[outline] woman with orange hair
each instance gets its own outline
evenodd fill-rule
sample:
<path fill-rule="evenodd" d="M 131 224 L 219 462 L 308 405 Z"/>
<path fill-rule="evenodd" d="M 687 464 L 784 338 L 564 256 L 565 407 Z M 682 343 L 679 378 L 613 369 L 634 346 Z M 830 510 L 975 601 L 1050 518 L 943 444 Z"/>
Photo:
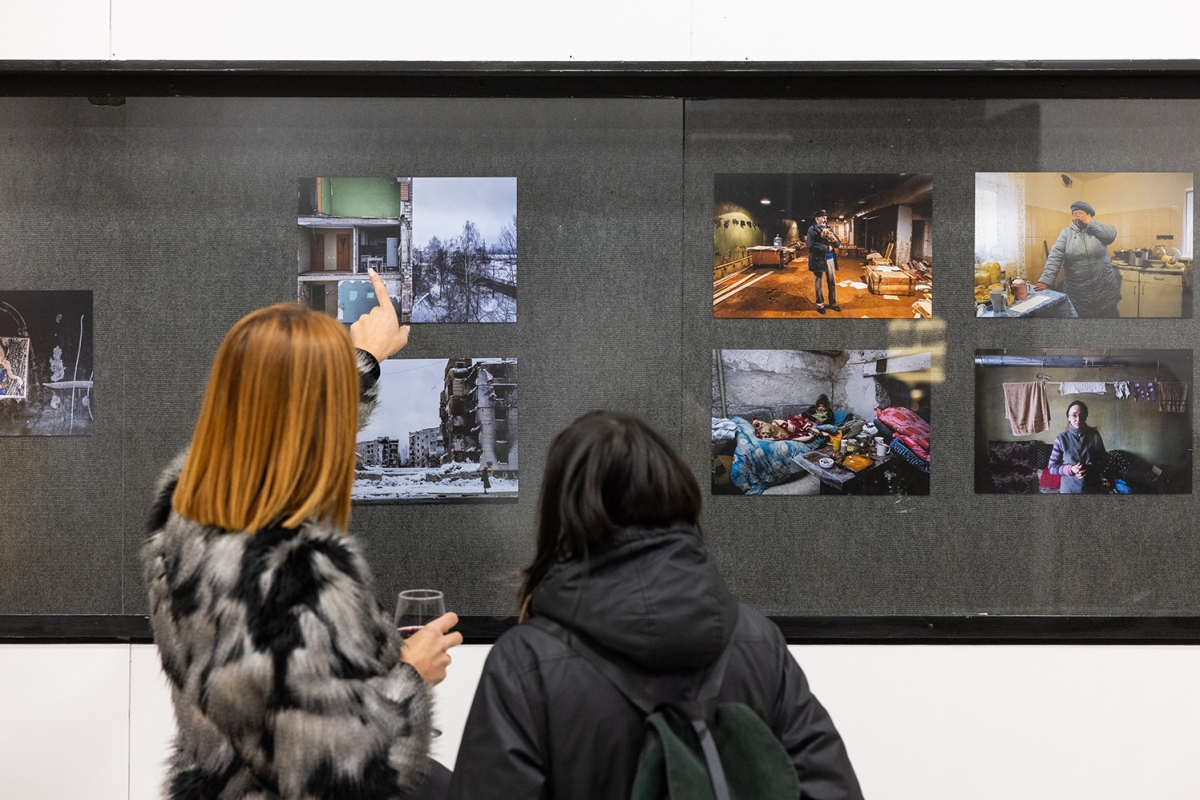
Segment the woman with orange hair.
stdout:
<path fill-rule="evenodd" d="M 171 798 L 387 798 L 429 796 L 449 780 L 444 767 L 430 778 L 430 688 L 445 677 L 449 648 L 461 642 L 454 613 L 439 618 L 404 642 L 374 598 L 371 573 L 348 527 L 358 423 L 373 407 L 380 362 L 406 345 L 409 329 L 400 327 L 382 280 L 370 273 L 380 305 L 346 331 L 334 318 L 285 303 L 250 313 L 229 331 L 216 356 L 190 449 L 162 475 L 142 557 L 154 636 L 172 692 L 178 730 L 165 793 Z"/>

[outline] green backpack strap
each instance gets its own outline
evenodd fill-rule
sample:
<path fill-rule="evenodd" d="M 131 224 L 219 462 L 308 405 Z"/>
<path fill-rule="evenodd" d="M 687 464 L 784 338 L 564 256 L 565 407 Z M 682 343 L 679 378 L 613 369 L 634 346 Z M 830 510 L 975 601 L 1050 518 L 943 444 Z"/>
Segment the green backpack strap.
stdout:
<path fill-rule="evenodd" d="M 711 728 L 712 737 L 723 764 L 732 800 L 797 800 L 800 796 L 800 786 L 795 766 L 785 748 L 764 720 L 750 707 L 741 703 L 721 703 L 716 710 L 716 718 Z"/>

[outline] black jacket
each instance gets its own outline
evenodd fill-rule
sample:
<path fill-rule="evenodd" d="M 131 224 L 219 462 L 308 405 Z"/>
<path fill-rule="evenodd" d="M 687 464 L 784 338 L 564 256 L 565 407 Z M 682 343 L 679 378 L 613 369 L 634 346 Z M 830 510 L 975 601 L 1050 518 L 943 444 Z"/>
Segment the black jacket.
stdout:
<path fill-rule="evenodd" d="M 823 227 L 814 224 L 807 230 L 806 243 L 809 254 L 808 269 L 816 273 L 822 273 L 826 271 L 827 254 L 835 249 L 839 245 L 827 243 L 822 236 Z"/>
<path fill-rule="evenodd" d="M 780 630 L 756 611 L 735 602 L 695 531 L 687 526 L 665 530 L 624 530 L 612 545 L 591 556 L 588 566 L 578 559 L 554 566 L 533 594 L 533 610 L 587 636 L 593 647 L 637 676 L 654 696 L 669 700 L 695 686 L 726 644 L 733 649 L 719 696 L 722 702 L 745 702 L 767 722 L 793 758 L 805 799 L 862 798 L 859 786 L 842 742 L 827 712 L 810 692 L 804 674 L 789 653 Z M 501 636 L 487 659 L 459 750 L 450 796 L 457 800 L 500 799 L 622 800 L 628 798 L 645 734 L 644 716 L 565 642 L 534 626 L 521 625 Z"/>

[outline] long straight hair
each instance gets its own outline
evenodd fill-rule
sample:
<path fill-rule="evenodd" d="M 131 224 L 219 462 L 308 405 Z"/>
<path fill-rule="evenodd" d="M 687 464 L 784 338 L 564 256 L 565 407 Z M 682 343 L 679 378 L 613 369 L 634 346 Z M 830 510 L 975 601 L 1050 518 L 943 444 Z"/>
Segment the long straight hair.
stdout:
<path fill-rule="evenodd" d="M 310 517 L 324 518 L 343 530 L 348 526 L 355 459 L 359 382 L 353 347 L 344 327 L 332 318 L 288 302 L 252 312 L 232 327 L 217 352 L 189 453 L 173 497 L 173 510 L 202 524 L 252 533 L 274 524 L 294 527 Z"/>
<path fill-rule="evenodd" d="M 539 501 L 536 554 L 532 563 L 523 571 L 524 581 L 518 599 L 522 614 L 529 614 L 528 598 L 555 562 L 587 557 L 590 549 L 604 543 L 622 528 L 634 526 L 652 528 L 683 522 L 698 528 L 702 497 L 696 478 L 677 451 L 660 434 L 635 415 L 610 411 L 594 411 L 579 418 L 555 437 L 549 449 Z"/>

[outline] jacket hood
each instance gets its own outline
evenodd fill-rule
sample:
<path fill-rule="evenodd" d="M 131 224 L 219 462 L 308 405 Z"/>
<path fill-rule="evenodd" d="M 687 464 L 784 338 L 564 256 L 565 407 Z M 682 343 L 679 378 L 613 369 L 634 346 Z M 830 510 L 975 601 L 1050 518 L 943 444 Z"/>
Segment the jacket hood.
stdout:
<path fill-rule="evenodd" d="M 586 563 L 578 559 L 554 565 L 532 593 L 532 605 L 534 612 L 584 634 L 594 642 L 621 655 L 641 667 L 656 671 L 696 669 L 708 665 L 719 655 L 731 637 L 738 614 L 737 604 L 694 528 L 685 524 L 659 529 L 631 528 L 621 530 L 610 544 L 591 554 Z"/>

